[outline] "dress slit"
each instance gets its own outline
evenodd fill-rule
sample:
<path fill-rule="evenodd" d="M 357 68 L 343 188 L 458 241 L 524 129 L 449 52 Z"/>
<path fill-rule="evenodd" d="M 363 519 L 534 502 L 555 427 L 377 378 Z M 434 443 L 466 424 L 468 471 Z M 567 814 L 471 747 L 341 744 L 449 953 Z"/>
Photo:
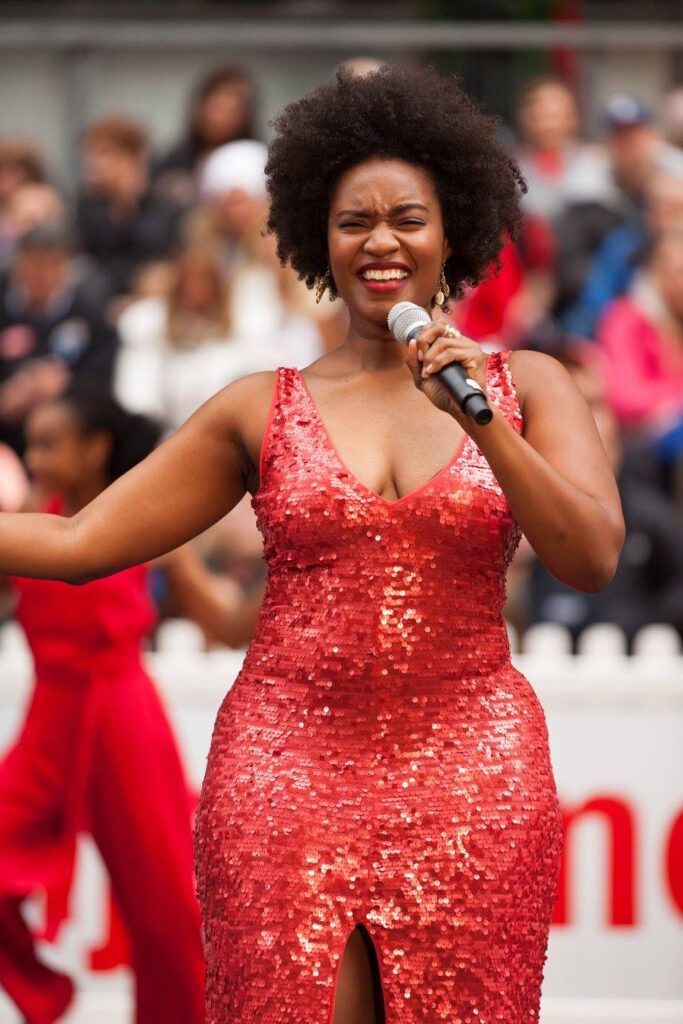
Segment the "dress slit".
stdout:
<path fill-rule="evenodd" d="M 332 992 L 328 1014 L 327 1024 L 334 1024 L 334 1019 L 340 974 L 344 956 L 349 939 L 356 926 L 354 921 L 350 928 L 344 936 L 341 945 L 340 954 L 335 967 Z"/>
<path fill-rule="evenodd" d="M 386 1024 L 386 1017 L 384 989 L 380 963 L 380 952 L 376 940 L 363 922 L 354 922 L 342 941 L 340 957 L 336 965 L 331 1000 L 328 1015 L 328 1024 L 334 1024 L 338 987 L 342 964 L 347 945 L 355 930 L 358 929 L 369 958 L 375 1016 L 375 1024 Z"/>
<path fill-rule="evenodd" d="M 381 950 L 377 941 L 364 923 L 360 923 L 358 927 L 369 955 L 373 987 L 373 995 L 375 1008 L 376 1024 L 386 1024 L 386 1007 L 384 993 L 384 986 L 381 967 Z"/>

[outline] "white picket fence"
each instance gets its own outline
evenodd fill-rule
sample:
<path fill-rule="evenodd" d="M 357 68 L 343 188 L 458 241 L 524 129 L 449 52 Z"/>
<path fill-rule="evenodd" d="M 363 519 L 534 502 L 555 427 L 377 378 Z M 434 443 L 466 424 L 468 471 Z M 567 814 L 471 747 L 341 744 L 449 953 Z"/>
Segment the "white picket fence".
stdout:
<path fill-rule="evenodd" d="M 569 634 L 561 627 L 547 624 L 528 630 L 522 646 L 510 629 L 513 662 L 533 684 L 548 718 L 554 766 L 561 797 L 577 805 L 597 792 L 611 791 L 633 808 L 639 854 L 636 882 L 641 909 L 640 918 L 631 929 L 608 928 L 602 918 L 606 890 L 605 841 L 598 825 L 582 824 L 573 865 L 577 878 L 573 888 L 574 916 L 569 927 L 553 928 L 544 988 L 543 1024 L 683 1024 L 683 909 L 674 906 L 660 872 L 663 844 L 677 814 L 683 812 L 683 657 L 679 635 L 667 625 L 645 627 L 636 638 L 633 656 L 625 656 L 625 637 L 612 625 L 594 625 L 581 636 L 578 655 L 571 655 Z M 221 649 L 204 652 L 201 632 L 191 623 L 176 619 L 160 626 L 155 650 L 146 656 L 170 712 L 194 785 L 199 786 L 215 710 L 241 667 L 244 652 Z M 99 977 L 87 973 L 77 961 L 85 939 L 97 939 L 101 906 L 96 852 L 86 849 L 86 867 L 77 902 L 83 918 L 67 929 L 63 947 L 43 947 L 47 959 L 75 973 L 81 984 L 77 1000 L 63 1024 L 131 1024 L 131 979 L 123 967 Z M 0 630 L 0 753 L 19 723 L 31 681 L 31 663 L 21 629 L 9 623 Z M 17 1024 L 19 1019 L 0 992 L 0 1024 Z"/>

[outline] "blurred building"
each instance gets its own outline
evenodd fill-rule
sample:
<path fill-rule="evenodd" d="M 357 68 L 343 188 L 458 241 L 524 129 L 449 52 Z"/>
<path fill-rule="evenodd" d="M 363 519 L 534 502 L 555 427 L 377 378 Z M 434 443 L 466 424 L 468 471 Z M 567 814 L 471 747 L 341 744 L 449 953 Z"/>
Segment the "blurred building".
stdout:
<path fill-rule="evenodd" d="M 112 104 L 147 125 L 160 152 L 177 143 L 177 131 L 187 112 L 187 98 L 198 80 L 218 65 L 235 62 L 259 76 L 259 101 L 254 120 L 256 131 L 265 138 L 268 121 L 283 103 L 312 89 L 345 57 L 366 52 L 390 61 L 403 57 L 426 58 L 461 75 L 466 88 L 481 98 L 487 107 L 509 121 L 519 86 L 532 75 L 554 70 L 576 87 L 589 133 L 597 128 L 598 113 L 607 97 L 625 86 L 654 106 L 683 72 L 683 31 L 680 0 L 367 0 L 319 0 L 273 3 L 227 0 L 169 0 L 161 6 L 151 0 L 135 3 L 106 0 L 76 0 L 66 5 L 46 0 L 0 3 L 0 86 L 3 98 L 0 133 L 29 133 L 41 139 L 51 167 L 66 179 L 73 173 L 73 138 L 86 123 L 112 112 Z M 567 26 L 574 33 L 575 49 L 563 46 L 560 31 Z"/>

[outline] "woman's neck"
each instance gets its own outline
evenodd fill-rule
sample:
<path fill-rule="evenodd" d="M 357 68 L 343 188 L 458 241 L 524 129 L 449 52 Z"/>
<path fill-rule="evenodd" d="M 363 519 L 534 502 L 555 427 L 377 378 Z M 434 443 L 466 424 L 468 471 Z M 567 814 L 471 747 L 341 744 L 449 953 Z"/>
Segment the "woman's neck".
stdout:
<path fill-rule="evenodd" d="M 381 327 L 365 321 L 354 322 L 353 318 L 345 340 L 336 351 L 347 360 L 348 365 L 359 371 L 369 372 L 402 366 L 405 361 L 406 351 L 404 346 L 394 339 L 386 327 Z"/>

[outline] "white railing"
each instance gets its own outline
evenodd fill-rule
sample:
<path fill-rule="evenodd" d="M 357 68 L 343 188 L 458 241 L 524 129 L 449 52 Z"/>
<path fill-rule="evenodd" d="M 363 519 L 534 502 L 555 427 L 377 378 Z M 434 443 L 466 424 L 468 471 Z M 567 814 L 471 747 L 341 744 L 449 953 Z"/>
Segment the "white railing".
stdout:
<path fill-rule="evenodd" d="M 593 624 L 579 636 L 578 654 L 571 654 L 571 635 L 565 627 L 550 622 L 529 627 L 521 640 L 509 623 L 508 628 L 513 662 L 530 680 L 542 695 L 551 691 L 556 699 L 565 694 L 579 698 L 589 693 L 596 700 L 618 694 L 624 699 L 642 692 L 639 687 L 646 686 L 648 701 L 683 697 L 683 645 L 676 629 L 666 623 L 643 626 L 634 639 L 632 655 L 626 655 L 626 637 L 618 627 L 611 624 Z M 171 619 L 162 623 L 156 631 L 155 650 L 146 654 L 149 664 L 164 689 L 179 695 L 186 689 L 197 698 L 203 695 L 209 698 L 224 694 L 242 664 L 245 651 L 219 647 L 206 651 L 202 630 L 189 620 Z M 23 632 L 15 622 L 0 625 L 0 662 L 5 686 L 18 687 L 22 693 L 29 681 L 31 660 Z"/>

